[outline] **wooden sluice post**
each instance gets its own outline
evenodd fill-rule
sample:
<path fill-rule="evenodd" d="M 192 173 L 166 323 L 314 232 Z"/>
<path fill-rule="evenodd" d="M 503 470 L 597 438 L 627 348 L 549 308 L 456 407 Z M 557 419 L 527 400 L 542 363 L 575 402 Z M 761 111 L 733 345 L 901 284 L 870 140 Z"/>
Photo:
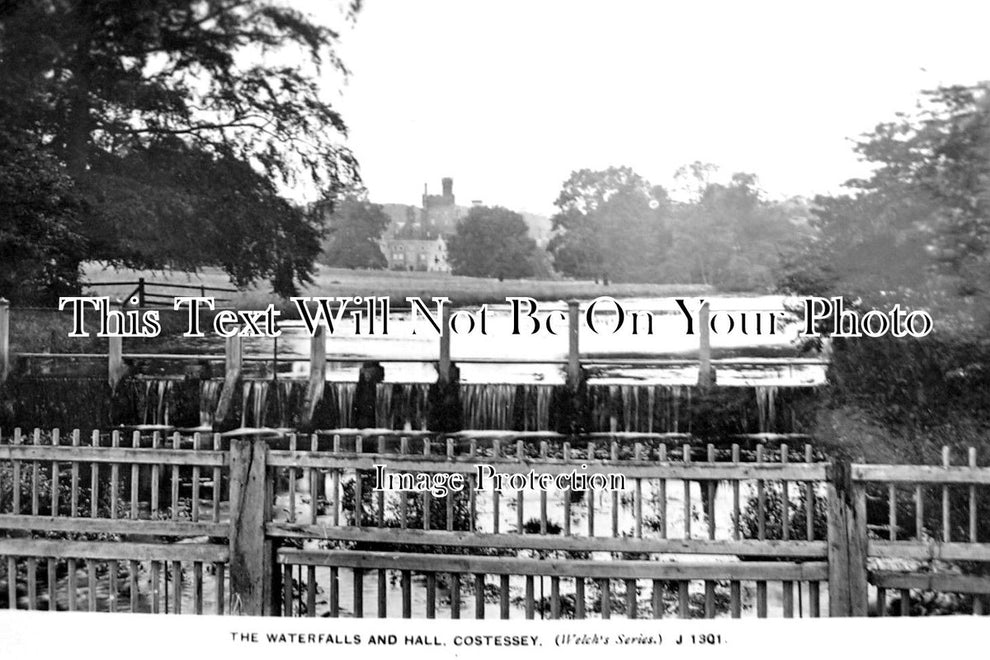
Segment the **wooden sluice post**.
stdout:
<path fill-rule="evenodd" d="M 714 375 L 711 363 L 711 342 L 710 311 L 709 302 L 705 301 L 700 308 L 698 317 L 699 327 L 699 362 L 698 385 L 702 390 L 706 390 L 714 384 Z"/>
<path fill-rule="evenodd" d="M 240 382 L 242 369 L 242 341 L 239 335 L 226 338 L 225 349 L 225 375 L 214 419 L 214 428 L 220 428 L 232 410 L 235 392 Z"/>
<path fill-rule="evenodd" d="M 556 421 L 554 430 L 561 433 L 580 433 L 587 430 L 589 415 L 585 374 L 580 361 L 580 306 L 578 300 L 569 300 L 568 305 L 568 350 L 566 368 L 566 383 L 556 404 Z"/>
<path fill-rule="evenodd" d="M 576 390 L 580 384 L 581 378 L 581 371 L 579 355 L 579 328 L 580 330 L 579 304 L 577 300 L 570 300 L 568 304 L 569 340 L 567 371 L 567 383 L 572 390 Z"/>
<path fill-rule="evenodd" d="M 427 428 L 432 431 L 447 432 L 462 431 L 464 418 L 460 395 L 459 368 L 451 360 L 451 349 L 450 310 L 448 305 L 444 305 L 441 314 L 441 329 L 437 367 L 439 380 L 430 387 L 428 395 L 427 416 Z"/>
<path fill-rule="evenodd" d="M 325 388 L 326 372 L 326 329 L 322 324 L 317 327 L 310 341 L 309 379 L 301 413 L 300 421 L 302 429 L 308 429 L 313 422 L 316 408 L 323 396 Z"/>

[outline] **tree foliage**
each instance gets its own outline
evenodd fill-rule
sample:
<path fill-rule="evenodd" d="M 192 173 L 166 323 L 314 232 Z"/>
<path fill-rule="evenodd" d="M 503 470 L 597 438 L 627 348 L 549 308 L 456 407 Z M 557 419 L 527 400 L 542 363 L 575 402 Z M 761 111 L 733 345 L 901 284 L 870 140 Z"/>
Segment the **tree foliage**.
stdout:
<path fill-rule="evenodd" d="M 454 234 L 448 239 L 448 257 L 454 274 L 478 277 L 518 278 L 531 277 L 534 273 L 536 242 L 528 235 L 528 226 L 520 214 L 501 207 L 474 206 L 470 209 L 467 216 L 458 222 Z"/>
<path fill-rule="evenodd" d="M 834 339 L 823 422 L 815 433 L 825 441 L 856 443 L 857 451 L 880 457 L 885 451 L 901 459 L 938 461 L 941 446 L 978 446 L 984 452 L 990 419 L 986 412 L 990 378 L 990 347 L 986 339 L 990 298 L 990 243 L 990 86 L 983 84 L 970 87 L 949 86 L 926 93 L 918 111 L 878 125 L 858 143 L 857 152 L 874 168 L 871 176 L 846 182 L 847 193 L 815 198 L 812 219 L 814 233 L 803 250 L 794 250 L 780 271 L 780 289 L 790 293 L 844 296 L 851 307 L 888 309 L 895 303 L 910 309 L 926 309 L 934 318 L 934 332 L 925 338 L 866 338 Z"/>
<path fill-rule="evenodd" d="M 788 203 L 767 200 L 759 188 L 755 174 L 735 173 L 726 184 L 710 180 L 718 168 L 706 164 L 696 163 L 679 171 L 679 178 L 686 179 L 683 185 L 694 197 L 675 205 L 670 223 L 671 233 L 669 256 L 664 265 L 663 276 L 670 281 L 700 282 L 728 290 L 766 290 L 773 287 L 775 270 L 782 246 L 800 243 L 808 234 L 802 205 L 796 199 Z"/>
<path fill-rule="evenodd" d="M 323 253 L 323 257 L 328 265 L 349 268 L 363 268 L 382 269 L 387 267 L 387 261 L 379 245 L 380 238 L 390 224 L 390 219 L 381 206 L 356 197 L 351 196 L 336 205 L 329 220 L 329 233 Z"/>
<path fill-rule="evenodd" d="M 813 224 L 817 234 L 804 251 L 793 256 L 780 278 L 785 289 L 806 293 L 826 290 L 876 299 L 883 291 L 902 299 L 908 297 L 940 308 L 943 313 L 959 312 L 970 321 L 985 322 L 971 317 L 971 312 L 987 309 L 990 298 L 990 84 L 952 86 L 926 92 L 921 111 L 879 125 L 857 145 L 857 151 L 874 169 L 870 177 L 847 182 L 848 193 L 835 196 L 816 197 Z M 812 283 L 813 291 L 800 291 L 802 285 Z"/>
<path fill-rule="evenodd" d="M 663 188 L 653 186 L 629 167 L 612 167 L 601 171 L 584 169 L 573 172 L 564 184 L 555 204 L 559 210 L 551 219 L 554 234 L 548 246 L 557 269 L 562 273 L 576 277 L 590 277 L 607 276 L 619 281 L 655 281 L 667 244 L 666 216 L 669 211 L 669 201 Z"/>
<path fill-rule="evenodd" d="M 39 304 L 58 296 L 74 293 L 79 275 L 78 265 L 86 245 L 80 233 L 79 206 L 70 178 L 65 175 L 57 161 L 27 140 L 0 129 L 0 264 L 0 294 L 21 305 Z"/>
<path fill-rule="evenodd" d="M 357 173 L 354 157 L 338 143 L 347 129 L 339 113 L 321 97 L 317 80 L 323 68 L 345 71 L 333 48 L 337 33 L 315 24 L 299 11 L 265 0 L 28 0 L 0 5 L 0 121 L 58 159 L 72 179 L 82 207 L 80 233 L 89 241 L 86 256 L 139 267 L 222 265 L 238 284 L 269 277 L 278 293 L 291 293 L 295 281 L 307 281 L 318 249 L 319 223 L 279 196 L 282 187 L 306 184 L 331 199 Z"/>

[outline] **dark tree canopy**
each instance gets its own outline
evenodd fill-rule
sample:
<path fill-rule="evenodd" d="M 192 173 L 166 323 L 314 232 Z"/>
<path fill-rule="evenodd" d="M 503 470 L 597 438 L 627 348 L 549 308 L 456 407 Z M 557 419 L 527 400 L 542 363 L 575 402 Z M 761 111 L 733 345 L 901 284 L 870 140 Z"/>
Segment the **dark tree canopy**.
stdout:
<path fill-rule="evenodd" d="M 471 208 L 467 216 L 458 222 L 455 232 L 448 240 L 448 255 L 454 274 L 479 277 L 524 278 L 534 275 L 536 243 L 528 234 L 528 226 L 520 214 L 501 207 L 476 206 Z"/>
<path fill-rule="evenodd" d="M 280 197 L 280 186 L 305 185 L 331 199 L 356 176 L 356 161 L 340 143 L 347 127 L 338 113 L 321 95 L 317 82 L 319 72 L 327 67 L 345 72 L 333 49 L 337 34 L 297 11 L 266 0 L 25 0 L 0 4 L 0 120 L 6 129 L 55 157 L 72 180 L 80 204 L 80 233 L 88 242 L 85 257 L 140 267 L 222 265 L 239 285 L 269 277 L 280 294 L 292 292 L 295 281 L 307 281 L 319 248 L 320 223 Z"/>
<path fill-rule="evenodd" d="M 381 205 L 371 203 L 366 200 L 351 196 L 338 203 L 329 219 L 328 236 L 323 253 L 323 258 L 327 265 L 354 269 L 361 268 L 382 269 L 387 267 L 387 261 L 381 250 L 379 242 L 383 234 L 390 224 L 390 219 Z"/>
<path fill-rule="evenodd" d="M 86 247 L 85 241 L 79 233 L 78 201 L 75 197 L 71 181 L 53 157 L 40 151 L 35 145 L 18 140 L 0 128 L 0 265 L 0 295 L 20 304 L 42 304 L 61 294 L 67 294 L 73 291 L 79 276 L 79 262 Z"/>

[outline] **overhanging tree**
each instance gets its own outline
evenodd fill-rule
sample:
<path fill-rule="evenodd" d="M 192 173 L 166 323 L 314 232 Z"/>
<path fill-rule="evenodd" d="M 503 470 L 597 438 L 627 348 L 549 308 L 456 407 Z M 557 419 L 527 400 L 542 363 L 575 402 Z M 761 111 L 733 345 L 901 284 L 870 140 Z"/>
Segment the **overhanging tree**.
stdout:
<path fill-rule="evenodd" d="M 0 121 L 10 131 L 26 136 L 40 149 L 55 156 L 71 179 L 80 203 L 80 232 L 87 242 L 86 257 L 140 267 L 221 265 L 238 285 L 268 277 L 279 294 L 292 293 L 296 281 L 308 281 L 319 248 L 320 220 L 285 200 L 279 191 L 289 186 L 308 186 L 330 200 L 356 178 L 356 160 L 340 142 L 346 131 L 342 117 L 321 94 L 317 79 L 326 68 L 346 73 L 333 48 L 338 34 L 294 10 L 266 0 L 28 0 L 0 4 Z M 360 8 L 357 0 L 347 7 L 351 16 Z"/>

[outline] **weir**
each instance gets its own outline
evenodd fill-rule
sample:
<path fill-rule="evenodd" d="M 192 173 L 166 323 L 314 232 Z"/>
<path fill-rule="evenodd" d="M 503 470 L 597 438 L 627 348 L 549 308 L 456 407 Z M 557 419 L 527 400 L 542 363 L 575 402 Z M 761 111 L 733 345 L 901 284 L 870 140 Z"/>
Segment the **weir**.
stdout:
<path fill-rule="evenodd" d="M 383 355 L 377 360 L 337 353 L 337 338 L 318 333 L 309 341 L 308 356 L 279 353 L 277 344 L 269 357 L 237 338 L 228 339 L 223 354 L 127 354 L 119 341 L 107 343 L 107 354 L 12 354 L 4 357 L 8 374 L 0 388 L 0 426 L 33 425 L 39 421 L 69 427 L 148 426 L 220 431 L 238 428 L 283 428 L 306 432 L 347 428 L 456 432 L 464 430 L 569 433 L 684 434 L 718 442 L 755 434 L 802 435 L 811 425 L 808 416 L 814 405 L 816 385 L 824 381 L 824 361 L 793 357 L 742 357 L 737 350 L 727 358 L 714 357 L 708 325 L 701 323 L 696 357 L 679 358 L 581 353 L 581 306 L 575 300 L 567 304 L 570 329 L 566 338 L 566 355 L 559 357 L 549 349 L 537 357 L 498 359 L 451 351 L 451 332 L 442 334 L 435 357 Z M 700 316 L 707 316 L 707 302 Z"/>

